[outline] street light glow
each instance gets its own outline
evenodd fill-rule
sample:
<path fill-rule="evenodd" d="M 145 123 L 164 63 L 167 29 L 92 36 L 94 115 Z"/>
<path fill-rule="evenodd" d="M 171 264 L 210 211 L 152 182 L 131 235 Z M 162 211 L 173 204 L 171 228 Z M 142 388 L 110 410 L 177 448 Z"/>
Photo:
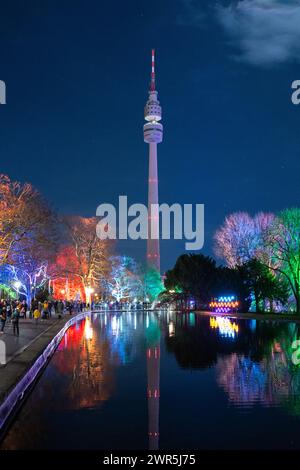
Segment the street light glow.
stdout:
<path fill-rule="evenodd" d="M 93 293 L 94 291 L 95 290 L 91 287 L 86 287 L 86 291 L 87 295 L 89 295 Z"/>

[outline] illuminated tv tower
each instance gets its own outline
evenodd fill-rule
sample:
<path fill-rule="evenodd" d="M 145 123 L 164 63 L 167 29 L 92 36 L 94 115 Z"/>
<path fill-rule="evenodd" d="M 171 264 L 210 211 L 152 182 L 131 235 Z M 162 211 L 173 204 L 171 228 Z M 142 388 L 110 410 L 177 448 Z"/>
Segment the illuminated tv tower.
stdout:
<path fill-rule="evenodd" d="M 160 254 L 159 231 L 158 193 L 158 180 L 157 157 L 157 144 L 162 142 L 163 134 L 163 126 L 159 122 L 162 116 L 162 112 L 160 104 L 157 97 L 158 93 L 156 90 L 155 77 L 155 52 L 152 48 L 152 62 L 151 81 L 149 93 L 149 97 L 144 109 L 144 117 L 147 122 L 143 127 L 144 133 L 144 141 L 149 144 L 149 168 L 148 191 L 148 230 L 147 253 L 147 263 L 150 268 L 153 268 L 160 272 Z M 152 208 L 153 203 L 156 207 Z"/>

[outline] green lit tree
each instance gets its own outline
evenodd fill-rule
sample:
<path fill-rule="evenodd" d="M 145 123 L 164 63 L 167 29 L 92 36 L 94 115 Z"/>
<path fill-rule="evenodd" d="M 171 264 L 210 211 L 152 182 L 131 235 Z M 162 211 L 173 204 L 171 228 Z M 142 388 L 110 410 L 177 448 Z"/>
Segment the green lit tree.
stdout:
<path fill-rule="evenodd" d="M 145 296 L 149 298 L 152 301 L 156 300 L 160 293 L 164 290 L 161 278 L 160 273 L 154 269 L 150 269 L 148 270 L 147 270 L 144 276 L 144 286 Z"/>
<path fill-rule="evenodd" d="M 283 211 L 277 216 L 265 234 L 265 244 L 267 251 L 269 260 L 268 265 L 274 272 L 284 276 L 287 281 L 291 291 L 295 299 L 296 307 L 296 313 L 300 315 L 300 208 L 291 208 Z"/>
<path fill-rule="evenodd" d="M 289 293 L 287 285 L 284 279 L 279 276 L 276 277 L 274 273 L 264 264 L 254 257 L 242 266 L 237 268 L 254 296 L 256 309 L 257 312 L 263 312 L 265 309 L 267 299 L 270 302 L 271 310 L 273 310 L 273 305 L 274 301 L 278 301 L 284 304 L 288 299 Z"/>

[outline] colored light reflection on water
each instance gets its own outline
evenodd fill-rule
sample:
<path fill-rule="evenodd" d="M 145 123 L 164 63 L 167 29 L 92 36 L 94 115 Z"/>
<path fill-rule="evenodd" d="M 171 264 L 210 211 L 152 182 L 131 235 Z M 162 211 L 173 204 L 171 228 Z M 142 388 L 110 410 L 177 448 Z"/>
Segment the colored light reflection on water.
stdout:
<path fill-rule="evenodd" d="M 89 317 L 87 317 L 86 316 L 84 329 L 85 333 L 85 338 L 88 340 L 92 340 L 93 336 L 93 331 Z"/>
<path fill-rule="evenodd" d="M 211 317 L 210 320 L 210 327 L 216 329 L 218 329 L 221 335 L 229 337 L 234 338 L 235 336 L 239 331 L 239 329 L 238 324 L 227 317 Z"/>
<path fill-rule="evenodd" d="M 157 312 L 106 312 L 88 316 L 68 330 L 51 360 L 10 429 L 2 444 L 2 449 L 189 449 L 300 448 L 300 368 L 292 364 L 293 341 L 300 338 L 300 326 L 295 323 L 275 322 L 256 320 L 240 320 L 219 316 L 207 317 L 193 313 Z"/>

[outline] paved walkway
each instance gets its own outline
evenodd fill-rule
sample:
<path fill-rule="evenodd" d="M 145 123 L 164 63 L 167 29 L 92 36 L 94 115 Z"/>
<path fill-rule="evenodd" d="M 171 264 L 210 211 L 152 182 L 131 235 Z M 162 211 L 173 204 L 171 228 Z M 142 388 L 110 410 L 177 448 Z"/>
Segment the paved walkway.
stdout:
<path fill-rule="evenodd" d="M 19 325 L 20 333 L 19 337 L 13 335 L 13 330 L 12 325 L 7 323 L 5 327 L 4 334 L 0 334 L 0 340 L 5 342 L 6 350 L 6 365 L 0 365 L 0 405 L 5 397 L 40 355 L 44 350 L 53 338 L 63 327 L 67 321 L 71 318 L 69 314 L 65 314 L 62 319 L 58 319 L 55 315 L 50 319 L 39 321 L 38 325 L 35 324 L 34 320 L 28 319 L 25 320 L 21 319 Z"/>
<path fill-rule="evenodd" d="M 19 328 L 20 336 L 13 336 L 13 327 L 11 323 L 7 323 L 4 330 L 4 334 L 0 334 L 0 340 L 4 341 L 6 348 L 6 364 L 11 361 L 13 357 L 19 354 L 27 348 L 39 335 L 43 333 L 59 320 L 55 316 L 50 319 L 44 320 L 39 320 L 39 322 L 36 326 L 34 320 L 30 319 L 22 320 L 22 318 L 19 322 Z"/>

